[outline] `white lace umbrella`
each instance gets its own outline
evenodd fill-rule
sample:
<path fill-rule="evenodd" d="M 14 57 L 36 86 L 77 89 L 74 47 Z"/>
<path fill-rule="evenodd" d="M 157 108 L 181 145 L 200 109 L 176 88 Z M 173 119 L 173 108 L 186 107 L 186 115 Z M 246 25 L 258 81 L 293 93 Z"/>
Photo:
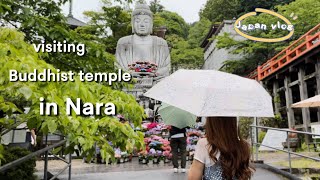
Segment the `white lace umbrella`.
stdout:
<path fill-rule="evenodd" d="M 178 70 L 178 71 L 167 77 L 158 83 L 143 95 L 161 101 L 189 112 L 197 116 L 207 117 L 212 116 L 229 116 L 236 117 L 240 116 L 249 117 L 274 117 L 272 102 L 272 99 L 268 92 L 256 81 L 231 74 L 213 70 Z"/>
<path fill-rule="evenodd" d="M 310 98 L 299 102 L 292 105 L 293 108 L 298 108 L 313 107 L 320 107 L 320 95 L 316 95 L 316 96 Z"/>

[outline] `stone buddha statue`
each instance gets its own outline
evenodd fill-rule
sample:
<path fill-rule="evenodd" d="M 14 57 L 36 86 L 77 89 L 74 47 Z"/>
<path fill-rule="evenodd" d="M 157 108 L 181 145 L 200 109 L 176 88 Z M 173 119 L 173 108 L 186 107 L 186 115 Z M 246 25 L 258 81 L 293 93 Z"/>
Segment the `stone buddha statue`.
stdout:
<path fill-rule="evenodd" d="M 129 70 L 131 66 L 137 62 L 147 62 L 157 66 L 157 68 L 154 72 L 156 76 L 168 76 L 170 72 L 171 61 L 169 49 L 167 43 L 164 39 L 151 35 L 153 28 L 153 14 L 150 10 L 149 6 L 144 2 L 138 2 L 135 8 L 132 13 L 132 29 L 133 35 L 127 36 L 119 39 L 116 50 L 116 57 L 118 65 L 124 70 Z"/>

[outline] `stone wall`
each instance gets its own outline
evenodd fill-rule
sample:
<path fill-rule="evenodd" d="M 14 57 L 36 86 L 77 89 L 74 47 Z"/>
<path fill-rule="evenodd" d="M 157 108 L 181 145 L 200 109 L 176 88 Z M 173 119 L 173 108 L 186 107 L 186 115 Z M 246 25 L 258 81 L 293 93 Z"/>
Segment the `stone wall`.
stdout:
<path fill-rule="evenodd" d="M 205 63 L 204 64 L 202 68 L 203 69 L 211 69 L 218 70 L 222 68 L 223 64 L 226 60 L 236 60 L 241 59 L 241 55 L 229 53 L 233 50 L 232 49 L 226 50 L 228 49 L 219 49 L 216 47 L 217 43 L 217 40 L 213 40 L 205 51 L 204 58 Z M 230 20 L 225 20 L 220 26 L 219 28 L 220 30 L 216 32 L 213 36 L 218 35 L 216 36 L 222 35 L 225 33 L 229 33 L 233 39 L 238 40 L 244 40 L 246 39 L 236 33 L 234 29 L 234 22 L 236 21 Z"/>

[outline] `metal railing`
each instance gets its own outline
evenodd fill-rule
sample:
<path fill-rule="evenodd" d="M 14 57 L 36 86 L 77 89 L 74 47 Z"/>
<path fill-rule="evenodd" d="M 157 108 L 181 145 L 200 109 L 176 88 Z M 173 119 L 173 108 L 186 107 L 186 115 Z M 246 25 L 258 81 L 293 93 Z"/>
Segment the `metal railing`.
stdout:
<path fill-rule="evenodd" d="M 260 81 L 279 70 L 280 69 L 293 61 L 297 60 L 298 58 L 312 50 L 320 45 L 320 23 L 310 30 L 305 34 L 284 49 L 279 53 L 260 66 L 259 66 L 252 72 L 247 76 L 248 78 L 255 79 Z"/>
<path fill-rule="evenodd" d="M 253 125 L 251 125 L 250 135 L 251 139 L 251 143 L 252 149 L 255 147 L 255 154 L 256 158 L 255 158 L 258 162 L 258 156 L 259 150 L 257 149 L 261 146 L 263 146 L 272 149 L 288 153 L 289 169 L 290 173 L 292 173 L 291 159 L 291 155 L 295 155 L 301 157 L 302 157 L 316 161 L 319 161 L 320 163 L 320 158 L 317 158 L 301 154 L 294 152 L 292 152 L 290 146 L 289 133 L 303 134 L 306 135 L 319 136 L 320 138 L 320 134 L 317 134 L 308 132 L 291 130 L 283 129 L 268 127 Z M 261 143 L 258 143 L 258 137 L 259 133 L 258 129 L 264 129 L 278 131 L 286 132 L 287 137 L 286 141 L 287 145 L 287 150 L 282 149 L 265 145 Z M 252 128 L 255 132 L 255 139 L 253 140 L 252 132 Z M 252 159 L 254 160 L 254 153 L 252 150 Z"/>
<path fill-rule="evenodd" d="M 35 152 L 28 154 L 28 155 L 14 161 L 6 164 L 2 166 L 0 166 L 0 172 L 4 172 L 9 169 L 15 167 L 28 160 L 32 158 L 40 155 L 44 153 L 44 162 L 45 160 L 44 167 L 44 178 L 42 179 L 47 180 L 48 178 L 48 158 L 50 151 L 51 150 L 57 147 L 59 147 L 65 145 L 67 142 L 67 140 L 66 139 L 59 141 L 59 142 L 52 145 L 46 147 Z M 72 179 L 71 178 L 71 154 L 68 155 L 68 160 L 66 160 L 53 154 L 51 154 L 55 157 L 60 160 L 61 160 L 67 164 L 67 165 L 62 168 L 57 174 L 50 178 L 50 180 L 53 180 L 63 173 L 68 167 L 69 169 L 68 176 L 68 180 Z M 48 136 L 45 136 L 45 145 L 47 145 Z"/>

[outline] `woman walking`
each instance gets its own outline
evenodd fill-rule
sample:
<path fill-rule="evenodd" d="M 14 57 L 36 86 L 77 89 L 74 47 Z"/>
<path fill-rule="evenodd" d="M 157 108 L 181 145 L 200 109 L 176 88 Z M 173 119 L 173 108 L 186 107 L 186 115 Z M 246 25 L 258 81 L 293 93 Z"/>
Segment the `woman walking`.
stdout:
<path fill-rule="evenodd" d="M 191 180 L 231 180 L 235 179 L 240 180 L 245 180 L 250 179 L 254 172 L 254 168 L 250 167 L 250 147 L 248 143 L 240 137 L 238 128 L 237 127 L 237 119 L 234 117 L 208 117 L 206 121 L 205 129 L 206 133 L 206 138 L 200 139 L 197 144 L 195 152 L 194 159 L 192 166 L 189 173 L 188 179 Z"/>

